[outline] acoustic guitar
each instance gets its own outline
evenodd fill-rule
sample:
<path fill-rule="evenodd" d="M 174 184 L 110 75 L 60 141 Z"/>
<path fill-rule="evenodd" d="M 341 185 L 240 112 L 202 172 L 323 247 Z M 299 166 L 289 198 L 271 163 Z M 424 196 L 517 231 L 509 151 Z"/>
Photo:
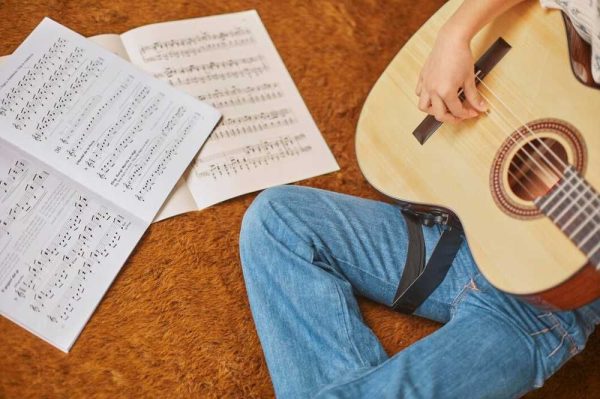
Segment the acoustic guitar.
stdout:
<path fill-rule="evenodd" d="M 460 4 L 461 0 L 451 0 L 442 7 L 403 47 L 379 79 L 366 100 L 357 126 L 356 151 L 359 165 L 365 177 L 374 188 L 397 202 L 406 210 L 424 215 L 429 220 L 462 227 L 474 258 L 483 275 L 498 289 L 522 297 L 539 306 L 554 309 L 573 309 L 600 297 L 600 198 L 597 191 L 600 186 L 600 92 L 590 76 L 590 47 L 578 36 L 571 23 L 560 11 L 544 10 L 537 1 L 524 2 L 491 23 L 474 38 L 471 48 L 477 61 L 475 67 L 478 90 L 487 101 L 489 112 L 477 118 L 454 125 L 442 124 L 418 110 L 415 88 L 421 68 L 432 47 L 438 31 Z"/>

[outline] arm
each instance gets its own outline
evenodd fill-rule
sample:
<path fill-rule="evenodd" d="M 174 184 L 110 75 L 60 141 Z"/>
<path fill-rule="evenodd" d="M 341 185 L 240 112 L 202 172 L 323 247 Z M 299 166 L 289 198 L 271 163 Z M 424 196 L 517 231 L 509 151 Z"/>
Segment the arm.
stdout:
<path fill-rule="evenodd" d="M 471 40 L 480 29 L 497 17 L 523 0 L 465 0 L 458 9 L 439 31 L 435 44 L 422 69 L 416 89 L 416 93 L 419 98 L 419 109 L 432 115 L 438 120 L 444 122 L 456 122 L 477 116 L 479 112 L 483 112 L 487 109 L 485 102 L 476 89 L 474 71 L 474 62 L 470 47 Z M 466 100 L 462 104 L 457 94 L 460 88 L 464 89 Z"/>

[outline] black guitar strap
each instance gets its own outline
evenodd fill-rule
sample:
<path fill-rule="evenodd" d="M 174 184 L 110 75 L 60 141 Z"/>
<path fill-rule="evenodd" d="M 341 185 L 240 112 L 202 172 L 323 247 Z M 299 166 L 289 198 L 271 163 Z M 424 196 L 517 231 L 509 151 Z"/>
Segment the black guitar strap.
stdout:
<path fill-rule="evenodd" d="M 409 237 L 408 252 L 405 266 L 395 296 L 392 308 L 397 311 L 408 314 L 412 314 L 429 296 L 441 283 L 445 277 L 462 243 L 462 230 L 455 226 L 449 226 L 443 231 L 439 240 L 430 257 L 429 261 L 425 264 L 426 253 L 422 229 L 422 219 L 417 215 L 403 212 L 406 221 Z"/>

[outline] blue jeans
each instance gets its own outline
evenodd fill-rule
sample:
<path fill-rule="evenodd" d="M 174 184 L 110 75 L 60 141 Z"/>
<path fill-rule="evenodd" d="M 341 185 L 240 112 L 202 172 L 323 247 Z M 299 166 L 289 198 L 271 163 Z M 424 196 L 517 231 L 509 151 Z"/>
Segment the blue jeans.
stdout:
<path fill-rule="evenodd" d="M 555 313 L 541 311 L 495 289 L 479 273 L 466 244 L 462 246 L 446 278 L 416 312 L 419 316 L 445 323 L 439 330 L 390 357 L 386 353 L 375 335 L 362 319 L 356 296 L 361 295 L 388 306 L 392 303 L 404 266 L 407 249 L 407 233 L 404 219 L 397 206 L 325 191 L 295 186 L 285 186 L 266 190 L 258 196 L 244 217 L 240 239 L 240 251 L 249 301 L 276 394 L 279 398 L 354 398 L 361 397 L 376 398 L 423 397 L 428 398 L 517 397 L 539 386 L 569 359 L 583 349 L 587 339 L 600 319 L 600 301 L 575 311 Z M 422 228 L 429 256 L 441 233 L 440 226 Z"/>

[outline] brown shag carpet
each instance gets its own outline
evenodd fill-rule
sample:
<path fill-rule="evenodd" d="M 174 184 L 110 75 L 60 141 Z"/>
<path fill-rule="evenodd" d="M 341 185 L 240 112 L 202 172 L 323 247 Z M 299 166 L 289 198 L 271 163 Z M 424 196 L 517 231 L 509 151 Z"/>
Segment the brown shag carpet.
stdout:
<path fill-rule="evenodd" d="M 248 306 L 237 251 L 238 232 L 243 214 L 255 195 L 248 195 L 196 213 L 187 214 L 152 226 L 108 292 L 69 355 L 65 355 L 5 319 L 0 318 L 0 398 L 173 397 L 237 397 L 266 398 L 274 396 Z M 443 4 L 442 0 L 415 1 L 403 0 L 176 0 L 162 1 L 140 0 L 51 0 L 37 1 L 3 0 L 0 4 L 0 54 L 11 53 L 43 17 L 48 16 L 87 36 L 103 33 L 120 33 L 143 24 L 251 9 L 257 9 L 341 167 L 340 172 L 302 182 L 303 184 L 365 197 L 378 197 L 363 179 L 355 159 L 353 138 L 358 115 L 368 92 L 389 61 L 414 31 Z M 586 398 L 600 395 L 600 336 L 595 334 L 584 353 L 578 356 L 530 398 Z M 380 337 L 389 353 L 394 353 L 435 330 L 439 325 L 413 317 L 399 315 L 367 301 L 361 301 L 366 319 Z"/>

